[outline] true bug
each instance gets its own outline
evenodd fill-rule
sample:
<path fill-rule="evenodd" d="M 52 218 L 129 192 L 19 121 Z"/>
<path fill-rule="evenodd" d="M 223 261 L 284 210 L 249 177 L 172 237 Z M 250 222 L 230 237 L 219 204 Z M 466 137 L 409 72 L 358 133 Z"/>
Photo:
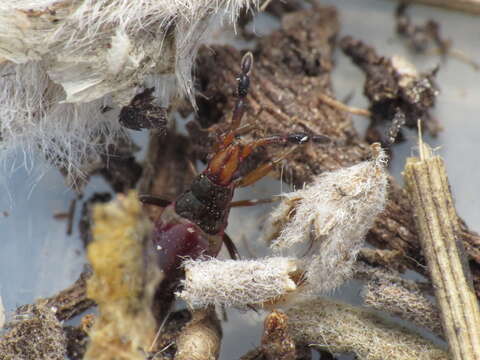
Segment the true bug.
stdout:
<path fill-rule="evenodd" d="M 277 158 L 261 166 L 244 176 L 239 171 L 240 165 L 258 147 L 273 144 L 304 144 L 308 142 L 323 143 L 329 141 L 327 137 L 320 135 L 310 135 L 302 133 L 266 137 L 243 144 L 238 137 L 248 126 L 240 127 L 242 118 L 245 112 L 245 99 L 248 93 L 250 82 L 250 75 L 253 64 L 253 53 L 247 52 L 241 60 L 241 71 L 237 78 L 238 85 L 236 101 L 229 130 L 220 136 L 213 153 L 209 157 L 206 169 L 195 178 L 190 188 L 172 202 L 150 195 L 142 195 L 141 200 L 145 203 L 164 207 L 163 212 L 155 222 L 153 241 L 160 255 L 160 265 L 167 275 L 176 272 L 184 257 L 198 258 L 201 254 L 216 257 L 224 242 L 232 257 L 236 258 L 237 252 L 234 244 L 225 233 L 233 195 L 236 187 L 248 186 L 268 174 L 272 169 L 274 165 L 286 157 L 294 149 L 288 149 Z"/>

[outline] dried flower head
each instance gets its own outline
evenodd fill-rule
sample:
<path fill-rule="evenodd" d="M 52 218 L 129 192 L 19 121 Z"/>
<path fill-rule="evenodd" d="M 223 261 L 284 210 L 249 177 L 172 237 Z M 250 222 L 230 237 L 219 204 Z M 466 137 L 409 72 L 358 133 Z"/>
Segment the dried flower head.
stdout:
<path fill-rule="evenodd" d="M 387 175 L 385 169 L 387 158 L 379 144 L 372 145 L 373 159 L 359 164 L 320 175 L 312 184 L 301 190 L 286 194 L 283 201 L 270 217 L 267 234 L 268 240 L 273 240 L 271 247 L 277 253 L 298 257 L 302 259 L 306 282 L 305 287 L 308 291 L 323 292 L 333 290 L 351 275 L 353 263 L 359 250 L 363 245 L 365 236 L 384 207 L 387 193 Z"/>
<path fill-rule="evenodd" d="M 297 269 L 295 258 L 272 257 L 255 260 L 219 260 L 214 258 L 199 260 L 186 260 L 184 264 L 186 275 L 183 283 L 183 290 L 176 294 L 193 307 L 204 307 L 211 304 L 241 307 L 251 304 L 262 304 L 280 297 L 297 289 L 293 278 Z"/>

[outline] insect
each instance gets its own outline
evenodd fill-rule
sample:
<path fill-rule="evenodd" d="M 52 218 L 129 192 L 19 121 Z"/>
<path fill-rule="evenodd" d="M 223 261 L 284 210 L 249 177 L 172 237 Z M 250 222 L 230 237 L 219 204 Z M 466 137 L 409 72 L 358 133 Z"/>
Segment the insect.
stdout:
<path fill-rule="evenodd" d="M 209 157 L 206 169 L 193 180 L 191 187 L 172 202 L 150 195 L 141 195 L 140 199 L 145 203 L 164 207 L 163 212 L 155 222 L 153 241 L 159 253 L 161 267 L 168 277 L 178 270 L 184 257 L 197 258 L 201 255 L 216 257 L 224 243 L 232 258 L 237 258 L 238 253 L 233 242 L 225 232 L 235 188 L 247 186 L 257 181 L 268 174 L 276 164 L 289 155 L 294 149 L 290 148 L 278 157 L 262 165 L 244 176 L 239 171 L 240 166 L 252 153 L 256 148 L 272 144 L 304 144 L 309 142 L 324 143 L 330 141 L 327 137 L 320 135 L 311 136 L 303 133 L 271 136 L 244 143 L 239 137 L 249 126 L 240 127 L 245 110 L 245 101 L 250 85 L 250 76 L 253 64 L 253 55 L 248 51 L 241 60 L 241 71 L 237 78 L 237 98 L 233 112 L 230 129 L 220 136 L 213 152 Z M 250 205 L 255 202 L 242 201 L 242 205 Z"/>

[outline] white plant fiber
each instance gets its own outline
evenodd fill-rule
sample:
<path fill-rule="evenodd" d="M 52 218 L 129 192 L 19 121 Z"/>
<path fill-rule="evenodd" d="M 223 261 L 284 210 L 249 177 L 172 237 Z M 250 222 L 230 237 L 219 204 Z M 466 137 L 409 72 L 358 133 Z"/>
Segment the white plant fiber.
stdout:
<path fill-rule="evenodd" d="M 104 105 L 108 105 L 108 99 L 98 100 L 84 105 L 67 104 L 60 101 L 64 93 L 61 87 L 50 81 L 41 62 L 31 62 L 20 65 L 9 64 L 0 70 L 1 83 L 0 90 L 0 163 L 6 164 L 19 154 L 23 154 L 22 161 L 26 164 L 32 164 L 39 153 L 51 163 L 59 168 L 73 179 L 88 172 L 87 166 L 93 166 L 100 161 L 100 157 L 109 144 L 114 143 L 123 133 L 115 116 L 119 113 L 114 111 L 105 113 L 101 111 Z M 3 174 L 9 173 L 5 170 Z"/>
<path fill-rule="evenodd" d="M 272 257 L 254 260 L 220 260 L 216 259 L 188 260 L 184 262 L 186 277 L 183 281 L 183 290 L 175 295 L 183 299 L 192 307 L 196 308 L 214 304 L 227 306 L 244 307 L 250 304 L 262 304 L 276 299 L 296 289 L 296 285 L 290 276 L 297 268 L 295 259 L 280 257 Z"/>
<path fill-rule="evenodd" d="M 324 293 L 335 289 L 351 276 L 353 263 L 359 250 L 363 246 L 365 235 L 372 226 L 377 216 L 384 208 L 387 192 L 387 174 L 385 170 L 387 159 L 385 154 L 378 144 L 372 145 L 374 154 L 373 159 L 359 164 L 320 175 L 312 184 L 301 190 L 286 194 L 283 201 L 270 217 L 269 221 L 267 237 L 274 240 L 271 246 L 275 253 L 297 257 L 303 260 L 306 281 L 304 285 L 306 292 Z"/>

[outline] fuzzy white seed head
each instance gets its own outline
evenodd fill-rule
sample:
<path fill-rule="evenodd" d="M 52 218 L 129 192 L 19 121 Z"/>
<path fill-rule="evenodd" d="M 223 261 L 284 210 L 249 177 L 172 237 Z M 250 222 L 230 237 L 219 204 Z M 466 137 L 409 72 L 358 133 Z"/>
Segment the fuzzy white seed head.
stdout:
<path fill-rule="evenodd" d="M 262 304 L 280 297 L 296 289 L 296 285 L 291 276 L 297 269 L 296 260 L 291 258 L 272 257 L 254 260 L 218 260 L 213 258 L 205 260 L 188 260 L 184 262 L 186 276 L 183 282 L 183 290 L 175 295 L 183 299 L 192 307 L 204 307 L 211 304 L 229 306 L 244 307 L 250 304 Z"/>
<path fill-rule="evenodd" d="M 133 97 L 144 88 L 155 86 L 155 102 L 166 107 L 172 98 L 178 95 L 187 95 L 193 103 L 192 65 L 198 48 L 208 37 L 209 32 L 219 27 L 224 20 L 234 22 L 242 9 L 258 5 L 258 0 L 80 0 L 2 0 L 0 4 L 0 163 L 23 151 L 28 161 L 38 153 L 75 179 L 87 172 L 86 165 L 95 163 L 122 132 L 118 123 L 118 114 L 121 106 L 129 104 Z M 115 109 L 105 113 L 100 110 L 105 106 Z"/>
<path fill-rule="evenodd" d="M 269 221 L 267 238 L 272 241 L 271 247 L 278 254 L 298 257 L 302 260 L 306 278 L 305 289 L 309 292 L 328 292 L 342 284 L 351 274 L 356 255 L 364 243 L 365 235 L 372 226 L 378 214 L 384 209 L 387 193 L 387 175 L 385 169 L 387 156 L 377 143 L 371 146 L 374 153 L 373 159 L 353 166 L 322 174 L 316 178 L 312 184 L 301 190 L 284 195 L 284 199 L 277 209 L 273 212 Z"/>

